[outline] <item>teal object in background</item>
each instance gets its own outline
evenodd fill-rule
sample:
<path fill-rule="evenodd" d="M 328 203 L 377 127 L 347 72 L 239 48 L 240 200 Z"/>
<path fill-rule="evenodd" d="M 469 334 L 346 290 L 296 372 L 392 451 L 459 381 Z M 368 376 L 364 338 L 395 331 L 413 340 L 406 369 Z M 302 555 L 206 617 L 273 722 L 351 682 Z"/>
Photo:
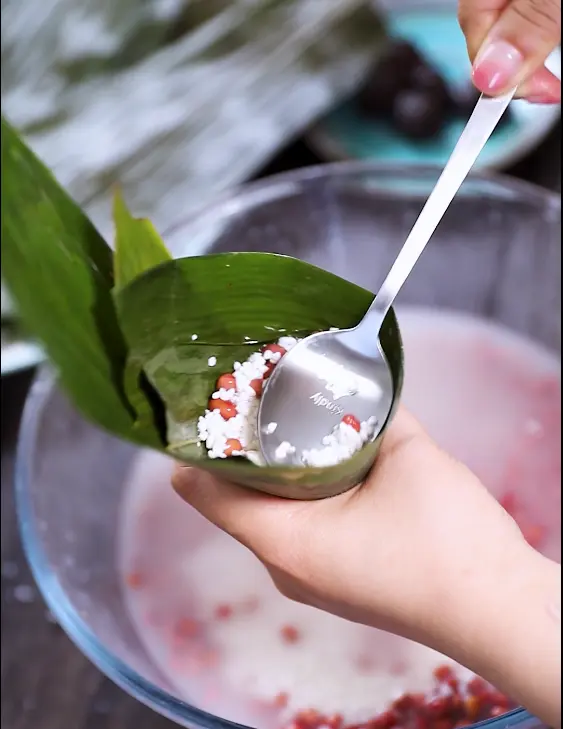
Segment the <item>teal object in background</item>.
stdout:
<path fill-rule="evenodd" d="M 353 103 L 347 103 L 326 117 L 310 134 L 309 141 L 322 155 L 331 159 L 360 159 L 402 164 L 445 164 L 465 124 L 464 120 L 454 118 L 447 123 L 442 133 L 433 139 L 421 141 L 410 140 L 394 130 L 390 123 L 363 117 Z M 389 15 L 388 20 L 390 35 L 408 40 L 414 44 L 450 85 L 458 88 L 470 84 L 470 65 L 463 36 L 457 21 L 455 6 L 434 6 L 429 2 L 430 7 L 400 10 Z M 511 119 L 497 129 L 487 144 L 476 164 L 476 168 L 488 168 L 503 167 L 516 161 L 534 148 L 549 131 L 560 116 L 560 106 L 535 106 L 522 101 L 514 101 L 511 106 Z M 561 57 L 558 49 L 550 58 L 548 65 L 553 72 L 560 77 Z"/>

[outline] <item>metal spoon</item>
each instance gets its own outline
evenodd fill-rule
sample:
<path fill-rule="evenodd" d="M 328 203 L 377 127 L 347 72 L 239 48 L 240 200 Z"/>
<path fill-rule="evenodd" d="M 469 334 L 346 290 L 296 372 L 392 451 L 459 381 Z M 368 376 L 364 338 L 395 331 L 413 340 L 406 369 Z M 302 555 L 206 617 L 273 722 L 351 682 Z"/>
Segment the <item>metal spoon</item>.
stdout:
<path fill-rule="evenodd" d="M 393 302 L 514 95 L 515 90 L 495 98 L 481 96 L 450 158 L 379 291 L 361 322 L 352 329 L 316 333 L 302 340 L 281 359 L 268 380 L 261 399 L 258 420 L 260 445 L 266 461 L 271 465 L 303 465 L 302 452 L 322 447 L 322 441 L 346 414 L 352 414 L 360 421 L 373 420 L 371 439 L 375 438 L 387 420 L 393 400 L 394 388 L 392 374 L 379 340 L 381 326 Z"/>

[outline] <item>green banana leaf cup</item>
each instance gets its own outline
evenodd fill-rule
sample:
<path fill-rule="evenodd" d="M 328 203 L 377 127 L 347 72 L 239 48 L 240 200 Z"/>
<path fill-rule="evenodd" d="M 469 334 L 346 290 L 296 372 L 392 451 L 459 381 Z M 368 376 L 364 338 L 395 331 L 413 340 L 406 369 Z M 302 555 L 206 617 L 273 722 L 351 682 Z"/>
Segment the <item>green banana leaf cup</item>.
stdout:
<path fill-rule="evenodd" d="M 4 119 L 2 123 L 2 272 L 28 330 L 41 341 L 58 374 L 60 384 L 83 416 L 120 438 L 167 453 L 182 462 L 196 466 L 229 481 L 274 495 L 297 499 L 315 499 L 333 496 L 361 482 L 375 461 L 386 428 L 399 401 L 403 379 L 403 350 L 396 316 L 390 311 L 380 334 L 394 376 L 395 398 L 389 417 L 379 436 L 348 460 L 332 467 L 259 467 L 243 458 L 209 459 L 205 446 L 197 437 L 197 420 L 204 412 L 219 375 L 232 370 L 234 364 L 283 335 L 302 336 L 332 327 L 345 328 L 359 323 L 374 294 L 332 273 L 297 258 L 275 252 L 235 251 L 174 258 L 149 222 L 133 218 L 117 192 L 114 203 L 115 243 L 113 252 L 84 214 Z M 192 250 L 198 241 L 183 241 L 177 248 Z M 295 220 L 290 224 L 307 226 L 307 219 Z M 241 231 L 240 242 L 253 230 Z M 210 232 L 217 222 L 210 217 Z"/>

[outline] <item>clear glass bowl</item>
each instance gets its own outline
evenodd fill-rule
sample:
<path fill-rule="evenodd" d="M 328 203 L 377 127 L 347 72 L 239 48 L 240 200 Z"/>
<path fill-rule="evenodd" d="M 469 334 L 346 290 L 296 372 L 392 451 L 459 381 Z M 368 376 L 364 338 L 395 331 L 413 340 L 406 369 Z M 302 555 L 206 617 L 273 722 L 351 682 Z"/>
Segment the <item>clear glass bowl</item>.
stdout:
<path fill-rule="evenodd" d="M 112 680 L 145 704 L 183 726 L 195 729 L 231 729 L 237 725 L 202 711 L 179 699 L 146 653 L 133 628 L 125 608 L 116 567 L 116 536 L 123 480 L 137 449 L 104 433 L 83 420 L 58 389 L 51 373 L 43 370 L 32 387 L 23 417 L 16 472 L 17 506 L 23 540 L 31 567 L 50 609 L 76 645 Z M 227 195 L 195 217 L 174 227 L 165 238 L 176 256 L 211 250 L 263 250 L 301 257 L 375 290 L 386 272 L 437 177 L 437 169 L 399 169 L 359 163 L 347 163 L 299 170 L 253 184 Z M 491 317 L 560 353 L 560 200 L 546 191 L 507 178 L 476 176 L 465 184 L 401 295 L 401 302 L 446 307 Z M 486 723 L 493 727 L 538 727 L 542 724 L 521 709 Z"/>

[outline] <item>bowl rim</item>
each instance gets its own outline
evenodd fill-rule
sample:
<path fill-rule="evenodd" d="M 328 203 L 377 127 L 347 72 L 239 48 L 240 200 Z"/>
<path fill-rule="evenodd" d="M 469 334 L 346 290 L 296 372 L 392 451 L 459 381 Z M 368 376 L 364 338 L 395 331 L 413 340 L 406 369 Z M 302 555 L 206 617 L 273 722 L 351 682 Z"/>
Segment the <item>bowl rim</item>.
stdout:
<path fill-rule="evenodd" d="M 259 205 L 275 198 L 276 187 L 288 194 L 296 192 L 299 185 L 317 180 L 321 180 L 354 178 L 359 175 L 379 175 L 383 178 L 399 177 L 412 182 L 416 180 L 427 181 L 430 176 L 436 181 L 443 170 L 442 166 L 435 164 L 400 164 L 361 160 L 347 160 L 315 164 L 270 175 L 235 186 L 214 195 L 212 199 L 190 210 L 165 229 L 162 235 L 165 240 L 189 224 L 195 224 L 206 221 L 211 213 L 223 208 L 222 212 L 225 219 L 237 215 L 250 204 Z M 552 190 L 539 184 L 526 181 L 509 174 L 488 170 L 470 172 L 462 186 L 478 182 L 488 184 L 508 195 L 524 197 L 527 201 L 542 205 L 546 208 L 561 212 L 561 192 Z M 213 251 L 213 245 L 206 244 L 204 252 Z M 199 255 L 188 252 L 186 255 Z"/>
<path fill-rule="evenodd" d="M 101 642 L 73 606 L 52 569 L 43 550 L 33 511 L 33 506 L 28 485 L 31 481 L 35 453 L 42 413 L 56 386 L 56 377 L 52 369 L 47 365 L 40 369 L 31 386 L 23 409 L 16 452 L 15 471 L 15 491 L 16 513 L 24 551 L 34 578 L 47 605 L 69 638 L 86 657 L 106 676 L 131 696 L 173 722 L 189 729 L 250 729 L 251 728 L 211 714 L 175 697 L 146 679 L 130 667 Z M 168 233 L 204 218 L 231 203 L 233 215 L 257 194 L 264 201 L 263 193 L 290 182 L 297 184 L 317 179 L 372 174 L 393 175 L 411 181 L 416 178 L 425 179 L 430 175 L 437 176 L 441 169 L 435 165 L 412 166 L 383 165 L 376 162 L 349 161 L 299 168 L 234 188 L 224 193 L 175 224 Z M 561 199 L 557 194 L 538 186 L 502 175 L 481 172 L 471 175 L 470 179 L 496 185 L 498 189 L 512 193 L 560 211 Z M 500 716 L 470 726 L 499 729 L 501 721 L 503 729 L 538 729 L 544 725 L 522 707 Z"/>

